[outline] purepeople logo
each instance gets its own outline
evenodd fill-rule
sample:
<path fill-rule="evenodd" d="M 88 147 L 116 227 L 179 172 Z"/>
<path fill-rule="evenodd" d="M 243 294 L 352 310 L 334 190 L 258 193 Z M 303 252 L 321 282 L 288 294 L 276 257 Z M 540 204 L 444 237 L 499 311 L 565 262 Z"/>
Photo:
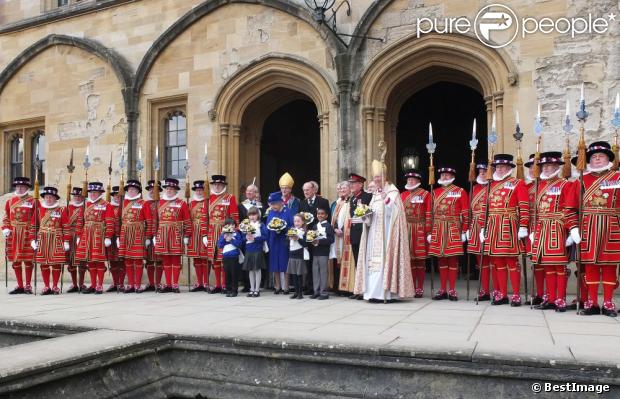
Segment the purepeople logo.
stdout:
<path fill-rule="evenodd" d="M 442 33 L 456 33 L 467 34 L 473 31 L 478 39 L 484 44 L 493 48 L 501 48 L 513 42 L 519 34 L 523 39 L 528 35 L 536 33 L 548 34 L 553 32 L 561 34 L 569 34 L 573 37 L 583 34 L 605 34 L 609 29 L 609 23 L 616 20 L 616 15 L 612 13 L 605 17 L 595 17 L 589 14 L 585 17 L 558 18 L 554 19 L 547 17 L 536 18 L 532 17 L 525 17 L 520 20 L 512 9 L 502 4 L 492 4 L 484 7 L 478 12 L 473 23 L 466 17 L 436 18 L 417 18 L 417 37 L 430 32 Z"/>

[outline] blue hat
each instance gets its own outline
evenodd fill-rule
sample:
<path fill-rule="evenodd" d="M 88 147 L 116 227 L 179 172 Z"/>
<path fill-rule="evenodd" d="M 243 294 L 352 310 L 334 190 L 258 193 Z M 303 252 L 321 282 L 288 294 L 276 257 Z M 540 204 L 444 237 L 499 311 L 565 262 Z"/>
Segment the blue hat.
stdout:
<path fill-rule="evenodd" d="M 283 194 L 279 191 L 269 194 L 268 200 L 268 203 L 283 202 L 282 195 Z"/>

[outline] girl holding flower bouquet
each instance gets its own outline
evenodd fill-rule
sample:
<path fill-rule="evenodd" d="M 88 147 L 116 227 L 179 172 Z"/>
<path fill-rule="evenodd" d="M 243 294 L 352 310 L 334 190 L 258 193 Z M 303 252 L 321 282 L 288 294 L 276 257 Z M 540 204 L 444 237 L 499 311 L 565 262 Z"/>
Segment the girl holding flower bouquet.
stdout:
<path fill-rule="evenodd" d="M 292 275 L 295 286 L 295 293 L 289 298 L 294 299 L 303 299 L 303 277 L 307 272 L 305 260 L 309 258 L 306 239 L 306 227 L 304 217 L 300 212 L 294 216 L 293 223 L 293 227 L 287 232 L 287 236 L 289 239 L 289 257 L 287 269 L 287 274 Z"/>
<path fill-rule="evenodd" d="M 286 273 L 288 262 L 288 253 L 289 249 L 286 234 L 287 230 L 292 224 L 292 218 L 289 209 L 283 205 L 283 201 L 281 192 L 274 192 L 269 195 L 268 201 L 270 208 L 267 219 L 269 255 L 269 272 L 274 273 L 274 294 L 278 294 L 283 293 L 288 294 L 288 282 L 286 277 Z"/>
<path fill-rule="evenodd" d="M 241 223 L 240 228 L 241 232 L 245 234 L 245 246 L 246 250 L 244 263 L 242 270 L 249 272 L 250 290 L 246 297 L 260 297 L 261 269 L 265 269 L 265 263 L 263 251 L 264 244 L 268 236 L 268 231 L 265 226 L 260 220 L 261 214 L 257 207 L 251 206 L 247 212 L 248 220 Z"/>

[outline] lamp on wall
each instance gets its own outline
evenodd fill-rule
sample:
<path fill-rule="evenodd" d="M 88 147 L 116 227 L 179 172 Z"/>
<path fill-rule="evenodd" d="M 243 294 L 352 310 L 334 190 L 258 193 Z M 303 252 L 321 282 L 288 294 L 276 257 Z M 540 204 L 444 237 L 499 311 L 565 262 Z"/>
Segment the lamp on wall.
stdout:
<path fill-rule="evenodd" d="M 330 28 L 336 35 L 354 38 L 355 37 L 380 41 L 384 43 L 384 38 L 380 38 L 364 35 L 357 35 L 341 33 L 337 31 L 337 25 L 336 16 L 340 8 L 344 5 L 346 6 L 346 15 L 351 17 L 351 5 L 349 0 L 341 0 L 339 4 L 335 7 L 336 0 L 304 0 L 307 7 L 312 10 L 314 20 L 319 24 L 324 24 Z M 331 11 L 331 16 L 326 15 L 327 11 Z"/>
<path fill-rule="evenodd" d="M 418 152 L 415 147 L 406 147 L 403 151 L 401 158 L 401 165 L 404 172 L 410 169 L 418 169 L 420 157 Z"/>

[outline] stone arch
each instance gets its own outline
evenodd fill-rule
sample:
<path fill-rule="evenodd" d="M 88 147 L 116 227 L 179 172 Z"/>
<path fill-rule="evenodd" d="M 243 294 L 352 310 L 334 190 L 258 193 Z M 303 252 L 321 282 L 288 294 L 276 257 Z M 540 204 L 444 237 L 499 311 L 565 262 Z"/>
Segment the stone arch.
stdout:
<path fill-rule="evenodd" d="M 314 21 L 310 12 L 300 6 L 293 4 L 289 1 L 279 0 L 209 0 L 195 7 L 166 30 L 153 44 L 146 53 L 139 66 L 136 72 L 134 86 L 137 96 L 139 94 L 150 70 L 159 56 L 171 42 L 191 25 L 206 15 L 215 10 L 226 5 L 236 3 L 258 4 L 273 8 L 287 13 L 301 19 L 315 28 L 336 52 L 342 52 L 346 51 L 346 46 L 342 40 L 331 30 L 324 24 L 318 24 Z"/>
<path fill-rule="evenodd" d="M 377 156 L 377 143 L 381 140 L 388 141 L 388 159 L 395 159 L 394 154 L 390 154 L 390 149 L 395 148 L 390 143 L 394 135 L 399 107 L 412 95 L 419 90 L 437 81 L 450 81 L 468 86 L 481 93 L 485 100 L 488 124 L 490 125 L 493 112 L 497 114 L 498 138 L 498 149 L 503 149 L 504 142 L 503 137 L 504 110 L 503 103 L 505 89 L 516 84 L 516 73 L 513 64 L 497 51 L 485 46 L 474 38 L 464 35 L 442 34 L 431 33 L 417 38 L 409 36 L 397 41 L 376 55 L 354 81 L 359 82 L 360 102 L 362 106 L 362 129 L 364 133 L 366 159 L 370 160 Z"/>
<path fill-rule="evenodd" d="M 214 107 L 211 113 L 219 132 L 219 164 L 222 172 L 230 176 L 232 187 L 238 187 L 240 180 L 240 136 L 247 130 L 244 124 L 251 120 L 256 124 L 263 124 L 268 114 L 263 113 L 263 117 L 253 114 L 248 119 L 246 112 L 251 105 L 261 102 L 266 109 L 274 111 L 286 103 L 298 98 L 307 98 L 315 104 L 318 114 L 321 144 L 321 156 L 325 156 L 325 162 L 321 162 L 320 176 L 324 186 L 328 181 L 330 168 L 335 169 L 335 158 L 328 155 L 332 149 L 330 142 L 335 143 L 335 129 L 330 129 L 330 110 L 335 103 L 336 85 L 330 78 L 309 62 L 300 58 L 276 54 L 268 54 L 241 69 L 227 80 L 215 97 Z M 275 97 L 268 95 L 275 90 L 280 90 L 283 95 Z M 256 158 L 248 161 L 258 167 L 260 160 Z M 259 145 L 259 140 L 255 140 L 253 145 Z M 247 153 L 257 153 L 255 149 Z"/>
<path fill-rule="evenodd" d="M 6 85 L 17 72 L 32 59 L 47 49 L 53 46 L 60 45 L 72 46 L 93 54 L 110 64 L 121 85 L 121 89 L 125 107 L 125 113 L 129 115 L 132 95 L 133 74 L 128 62 L 121 55 L 114 51 L 91 39 L 87 39 L 57 34 L 51 34 L 41 39 L 30 46 L 23 51 L 12 61 L 7 66 L 0 74 L 0 94 Z"/>

